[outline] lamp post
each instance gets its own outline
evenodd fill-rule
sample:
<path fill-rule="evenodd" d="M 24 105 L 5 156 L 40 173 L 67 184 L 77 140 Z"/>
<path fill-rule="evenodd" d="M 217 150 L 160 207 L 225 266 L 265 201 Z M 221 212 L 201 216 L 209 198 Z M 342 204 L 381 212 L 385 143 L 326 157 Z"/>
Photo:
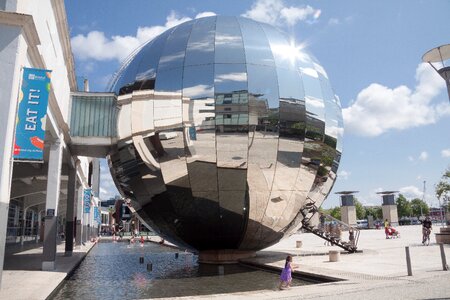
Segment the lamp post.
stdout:
<path fill-rule="evenodd" d="M 425 53 L 422 57 L 422 61 L 430 64 L 441 77 L 445 80 L 447 87 L 448 97 L 450 102 L 450 44 L 445 44 L 447 45 L 442 45 L 432 49 Z"/>

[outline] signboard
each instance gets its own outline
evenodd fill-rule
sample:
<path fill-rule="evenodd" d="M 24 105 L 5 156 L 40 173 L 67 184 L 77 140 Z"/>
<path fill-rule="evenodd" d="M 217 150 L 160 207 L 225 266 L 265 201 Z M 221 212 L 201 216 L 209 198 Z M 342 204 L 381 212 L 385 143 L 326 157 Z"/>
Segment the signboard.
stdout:
<path fill-rule="evenodd" d="M 94 220 L 97 221 L 98 217 L 98 207 L 93 207 L 94 216 Z"/>
<path fill-rule="evenodd" d="M 91 197 L 91 190 L 89 187 L 88 189 L 84 189 L 83 198 L 84 213 L 90 213 Z"/>
<path fill-rule="evenodd" d="M 99 207 L 94 207 L 94 220 L 98 222 L 99 225 L 101 222 L 101 216 L 100 212 Z"/>
<path fill-rule="evenodd" d="M 43 160 L 43 154 L 45 134 L 45 120 L 49 96 L 51 71 L 40 69 L 24 68 L 23 73 L 22 85 L 19 92 L 18 109 L 16 119 L 16 129 L 13 158 L 16 160 L 24 160 L 34 162 Z"/>

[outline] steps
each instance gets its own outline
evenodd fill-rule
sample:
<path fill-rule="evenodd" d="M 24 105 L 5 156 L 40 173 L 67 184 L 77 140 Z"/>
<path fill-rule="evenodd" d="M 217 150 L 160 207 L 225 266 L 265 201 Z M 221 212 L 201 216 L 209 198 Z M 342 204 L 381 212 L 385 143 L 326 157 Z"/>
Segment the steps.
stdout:
<path fill-rule="evenodd" d="M 353 227 L 329 215 L 323 214 L 325 222 L 316 226 L 311 225 L 310 221 L 313 216 L 318 212 L 318 209 L 313 202 L 309 202 L 304 206 L 300 212 L 303 216 L 302 224 L 303 226 L 302 228 L 327 241 L 332 245 L 335 245 L 351 253 L 355 253 L 357 250 L 357 243 L 359 239 L 359 229 Z M 349 240 L 344 240 L 341 236 L 343 231 L 347 231 L 353 231 L 353 241 Z M 329 224 L 326 224 L 326 220 L 330 222 Z"/>

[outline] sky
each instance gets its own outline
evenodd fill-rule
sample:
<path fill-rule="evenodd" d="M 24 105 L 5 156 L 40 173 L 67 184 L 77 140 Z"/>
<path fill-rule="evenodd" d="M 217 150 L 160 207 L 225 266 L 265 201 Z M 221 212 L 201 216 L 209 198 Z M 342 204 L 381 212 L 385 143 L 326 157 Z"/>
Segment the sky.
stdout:
<path fill-rule="evenodd" d="M 446 168 L 450 167 L 450 103 L 443 79 L 427 64 L 421 64 L 421 56 L 431 48 L 450 43 L 448 32 L 450 1 L 442 0 L 429 1 L 407 0 L 398 1 L 378 0 L 331 1 L 257 0 L 250 1 L 234 0 L 221 1 L 179 0 L 150 1 L 142 0 L 125 1 L 115 0 L 65 0 L 77 76 L 89 78 L 91 91 L 105 91 L 112 76 L 119 68 L 124 59 L 138 46 L 168 29 L 185 21 L 204 16 L 217 15 L 243 16 L 273 25 L 288 33 L 299 44 L 303 44 L 321 63 L 327 72 L 335 92 L 341 100 L 344 122 L 343 153 L 335 186 L 322 207 L 328 208 L 339 205 L 339 198 L 334 192 L 346 190 L 360 191 L 355 195 L 364 205 L 381 205 L 381 197 L 375 193 L 384 190 L 400 191 L 407 199 L 422 198 L 431 206 L 438 206 L 438 201 L 434 194 L 435 185 L 439 180 Z M 101 199 L 107 199 L 118 193 L 111 179 L 107 165 L 103 160 L 101 167 Z M 427 191 L 423 195 L 424 182 Z"/>

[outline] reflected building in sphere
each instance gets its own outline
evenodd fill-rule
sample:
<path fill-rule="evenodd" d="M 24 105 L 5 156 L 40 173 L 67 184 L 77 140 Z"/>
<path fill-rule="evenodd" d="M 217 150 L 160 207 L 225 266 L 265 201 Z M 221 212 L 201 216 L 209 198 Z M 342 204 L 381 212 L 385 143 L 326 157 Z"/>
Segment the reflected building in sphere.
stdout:
<path fill-rule="evenodd" d="M 238 17 L 213 16 L 189 21 L 168 30 L 138 49 L 124 64 L 115 77 L 111 88 L 119 97 L 119 120 L 118 129 L 119 141 L 109 157 L 109 165 L 116 184 L 123 196 L 129 198 L 140 217 L 167 240 L 182 247 L 199 250 L 202 259 L 247 255 L 272 245 L 300 228 L 303 217 L 301 210 L 308 202 L 320 206 L 330 191 L 336 178 L 341 152 L 343 123 L 339 100 L 332 89 L 325 71 L 317 60 L 300 47 L 291 44 L 288 36 L 269 25 Z"/>

